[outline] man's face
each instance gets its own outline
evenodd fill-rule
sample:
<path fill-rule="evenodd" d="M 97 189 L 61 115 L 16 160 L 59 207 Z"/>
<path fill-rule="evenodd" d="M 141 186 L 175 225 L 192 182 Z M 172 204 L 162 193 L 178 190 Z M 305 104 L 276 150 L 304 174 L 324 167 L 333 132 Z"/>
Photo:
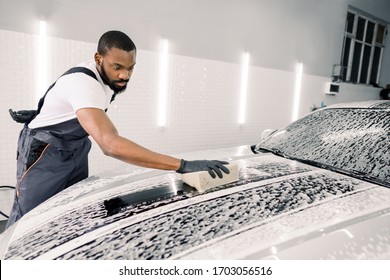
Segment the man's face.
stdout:
<path fill-rule="evenodd" d="M 126 51 L 115 48 L 111 48 L 104 56 L 98 53 L 95 54 L 95 59 L 98 71 L 104 83 L 108 85 L 114 92 L 118 93 L 123 92 L 126 88 L 129 80 L 133 72 L 136 61 L 136 50 Z"/>

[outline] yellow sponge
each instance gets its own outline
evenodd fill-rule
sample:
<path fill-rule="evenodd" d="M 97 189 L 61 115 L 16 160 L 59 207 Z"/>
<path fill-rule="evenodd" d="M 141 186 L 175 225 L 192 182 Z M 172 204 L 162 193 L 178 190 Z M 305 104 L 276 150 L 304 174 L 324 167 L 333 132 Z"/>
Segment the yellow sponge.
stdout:
<path fill-rule="evenodd" d="M 194 172 L 182 174 L 182 178 L 185 183 L 195 188 L 200 192 L 204 192 L 206 190 L 214 187 L 219 186 L 239 180 L 239 172 L 238 165 L 232 163 L 225 166 L 229 169 L 230 173 L 228 174 L 222 172 L 223 176 L 221 179 L 216 174 L 216 178 L 212 178 L 208 172 L 204 171 Z"/>

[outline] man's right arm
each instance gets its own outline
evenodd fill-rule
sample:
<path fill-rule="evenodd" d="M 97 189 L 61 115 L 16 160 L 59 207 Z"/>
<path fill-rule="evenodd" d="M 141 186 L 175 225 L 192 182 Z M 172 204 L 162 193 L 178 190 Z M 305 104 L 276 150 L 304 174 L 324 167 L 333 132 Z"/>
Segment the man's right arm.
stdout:
<path fill-rule="evenodd" d="M 78 120 L 84 129 L 96 142 L 100 147 L 104 154 L 132 164 L 144 167 L 167 170 L 178 170 L 180 167 L 180 159 L 154 152 L 143 147 L 130 140 L 119 135 L 116 128 L 103 110 L 95 108 L 82 108 L 76 112 Z"/>
<path fill-rule="evenodd" d="M 84 129 L 96 142 L 105 154 L 131 164 L 149 168 L 168 170 L 173 170 L 182 173 L 186 173 L 200 171 L 208 171 L 213 178 L 217 175 L 222 178 L 222 172 L 229 173 L 229 169 L 224 166 L 227 162 L 212 160 L 204 160 L 188 161 L 182 160 L 166 155 L 154 152 L 143 147 L 130 140 L 119 135 L 117 130 L 114 125 L 103 110 L 95 108 L 81 108 L 76 113 L 79 122 Z"/>

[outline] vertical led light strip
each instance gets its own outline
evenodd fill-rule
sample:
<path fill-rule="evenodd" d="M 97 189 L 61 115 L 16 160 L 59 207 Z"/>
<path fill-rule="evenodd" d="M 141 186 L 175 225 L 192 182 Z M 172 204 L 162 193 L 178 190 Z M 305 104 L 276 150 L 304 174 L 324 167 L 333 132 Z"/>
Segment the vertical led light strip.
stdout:
<path fill-rule="evenodd" d="M 167 104 L 168 82 L 168 71 L 169 67 L 168 62 L 169 64 L 168 57 L 168 40 L 163 38 L 162 42 L 162 46 L 160 56 L 160 68 L 159 79 L 160 77 L 159 85 L 158 108 L 158 118 L 157 123 L 159 127 L 166 127 L 167 109 Z"/>
<path fill-rule="evenodd" d="M 249 64 L 249 52 L 244 52 L 242 58 L 242 67 L 241 80 L 240 93 L 239 114 L 239 124 L 242 125 L 245 123 L 246 106 L 247 92 L 248 84 Z"/>
<path fill-rule="evenodd" d="M 303 63 L 298 63 L 297 66 L 295 76 L 295 82 L 294 95 L 293 110 L 292 121 L 293 121 L 297 120 L 298 116 L 299 109 L 299 105 L 301 92 L 302 76 L 303 70 Z"/>
<path fill-rule="evenodd" d="M 44 94 L 46 90 L 48 85 L 47 84 L 48 81 L 47 76 L 48 71 L 47 70 L 47 48 L 46 25 L 46 21 L 40 20 L 40 31 L 38 47 L 38 51 L 37 74 L 37 84 L 36 101 L 38 101 Z"/>

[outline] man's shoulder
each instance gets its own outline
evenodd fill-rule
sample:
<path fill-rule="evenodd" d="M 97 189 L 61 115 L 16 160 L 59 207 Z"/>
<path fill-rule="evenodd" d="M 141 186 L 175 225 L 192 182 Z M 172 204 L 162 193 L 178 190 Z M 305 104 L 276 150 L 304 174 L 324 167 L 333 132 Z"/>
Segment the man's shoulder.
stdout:
<path fill-rule="evenodd" d="M 77 66 L 70 69 L 62 75 L 66 75 L 78 73 L 82 73 L 92 78 L 97 81 L 98 81 L 98 75 L 92 70 L 88 68 L 84 67 Z"/>
<path fill-rule="evenodd" d="M 101 84 L 101 82 L 99 78 L 99 74 L 95 66 L 95 64 L 93 60 L 92 60 L 85 62 L 81 63 L 78 65 L 67 70 L 64 74 L 59 77 L 58 81 L 64 82 L 67 83 L 83 83 L 94 85 Z"/>
<path fill-rule="evenodd" d="M 75 66 L 78 67 L 84 67 L 89 69 L 97 73 L 96 64 L 94 60 L 92 59 L 85 61 Z"/>
<path fill-rule="evenodd" d="M 71 69 L 75 69 L 74 71 L 77 73 L 83 73 L 95 78 L 95 79 L 99 81 L 98 76 L 99 78 L 99 75 L 98 70 L 97 70 L 95 61 L 92 58 L 91 60 L 85 61 L 68 70 L 69 72 Z M 91 75 L 84 70 L 82 69 L 87 69 L 93 73 L 95 75 Z"/>

